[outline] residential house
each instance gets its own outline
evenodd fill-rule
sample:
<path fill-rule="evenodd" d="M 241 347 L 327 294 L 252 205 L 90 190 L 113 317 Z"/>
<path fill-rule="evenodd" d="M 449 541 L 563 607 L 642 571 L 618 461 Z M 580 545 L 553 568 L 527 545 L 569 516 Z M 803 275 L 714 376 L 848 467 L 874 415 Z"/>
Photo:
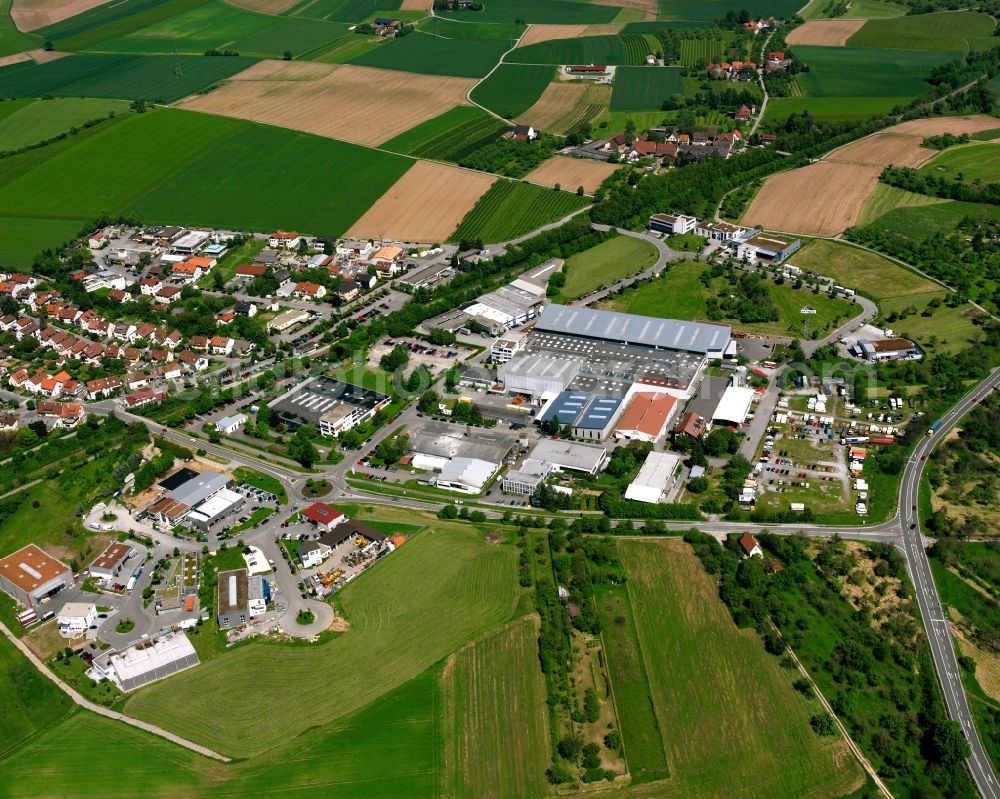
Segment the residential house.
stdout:
<path fill-rule="evenodd" d="M 91 380 L 86 383 L 86 388 L 87 396 L 92 400 L 103 399 L 112 396 L 122 389 L 122 380 L 115 376 L 108 377 Z"/>
<path fill-rule="evenodd" d="M 763 552 L 756 538 L 748 532 L 742 535 L 739 540 L 739 544 L 745 558 L 759 557 L 763 557 Z"/>
<path fill-rule="evenodd" d="M 128 395 L 123 398 L 124 405 L 130 409 L 134 409 L 159 402 L 166 398 L 167 394 L 165 391 L 157 391 L 148 387 Z"/>
<path fill-rule="evenodd" d="M 181 294 L 181 288 L 176 286 L 165 286 L 158 291 L 155 295 L 156 302 L 166 304 L 170 304 L 179 299 Z"/>
<path fill-rule="evenodd" d="M 177 358 L 178 362 L 195 371 L 204 371 L 209 368 L 210 362 L 207 356 L 198 354 L 187 350 L 178 353 Z"/>
<path fill-rule="evenodd" d="M 126 379 L 126 385 L 129 391 L 133 391 L 145 388 L 148 386 L 148 378 L 144 373 L 138 372 L 129 374 Z"/>
<path fill-rule="evenodd" d="M 750 120 L 752 115 L 752 110 L 745 105 L 741 105 L 739 109 L 733 115 L 734 120 L 738 122 L 746 122 Z"/>
<path fill-rule="evenodd" d="M 78 425 L 86 417 L 82 405 L 75 403 L 64 403 L 53 401 L 39 401 L 36 406 L 36 413 L 40 416 L 54 420 L 53 427 L 66 428 L 72 428 Z"/>
<path fill-rule="evenodd" d="M 238 279 L 242 279 L 250 280 L 261 277 L 266 273 L 268 266 L 264 264 L 243 264 L 236 267 L 235 276 Z"/>
<path fill-rule="evenodd" d="M 216 355 L 227 356 L 230 354 L 233 348 L 234 340 L 230 338 L 221 336 L 213 336 L 210 341 L 211 349 L 212 353 Z"/>
<path fill-rule="evenodd" d="M 164 287 L 164 283 L 157 277 L 148 277 L 140 280 L 140 291 L 143 296 L 148 296 L 152 297 L 157 295 Z"/>
<path fill-rule="evenodd" d="M 334 292 L 341 301 L 346 302 L 355 299 L 358 295 L 359 291 L 359 287 L 357 283 L 349 281 L 343 281 L 335 288 Z"/>
<path fill-rule="evenodd" d="M 88 238 L 88 247 L 91 249 L 99 249 L 107 246 L 110 240 L 109 229 L 99 229 Z"/>
<path fill-rule="evenodd" d="M 243 300 L 238 300 L 235 304 L 233 310 L 236 315 L 251 318 L 256 315 L 258 308 L 255 303 Z"/>
<path fill-rule="evenodd" d="M 356 239 L 345 239 L 338 243 L 335 250 L 336 254 L 343 257 L 362 260 L 368 258 L 375 249 L 374 242 Z"/>
<path fill-rule="evenodd" d="M 208 337 L 200 335 L 196 335 L 191 338 L 189 346 L 194 350 L 207 351 L 211 345 Z"/>
<path fill-rule="evenodd" d="M 272 233 L 268 240 L 268 246 L 273 248 L 290 249 L 296 249 L 300 246 L 301 238 L 299 234 L 295 231 L 283 231 L 279 230 Z"/>
<path fill-rule="evenodd" d="M 326 294 L 326 288 L 322 285 L 307 281 L 303 281 L 295 284 L 295 294 L 317 300 L 323 298 Z"/>
<path fill-rule="evenodd" d="M 216 324 L 218 326 L 224 326 L 233 322 L 235 318 L 235 313 L 230 310 L 218 313 L 215 318 Z"/>

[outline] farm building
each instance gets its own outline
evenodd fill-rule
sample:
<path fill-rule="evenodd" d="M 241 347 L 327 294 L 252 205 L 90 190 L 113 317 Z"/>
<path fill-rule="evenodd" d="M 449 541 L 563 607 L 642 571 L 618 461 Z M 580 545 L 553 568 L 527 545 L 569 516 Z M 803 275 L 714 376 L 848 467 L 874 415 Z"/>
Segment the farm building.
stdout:
<path fill-rule="evenodd" d="M 737 428 L 744 423 L 756 393 L 753 389 L 746 387 L 729 386 L 724 393 L 713 413 L 713 423 Z"/>
<path fill-rule="evenodd" d="M 653 451 L 649 453 L 637 476 L 627 488 L 624 497 L 628 499 L 649 503 L 658 503 L 666 492 L 670 490 L 674 484 L 680 461 L 680 457 L 672 454 Z"/>
<path fill-rule="evenodd" d="M 662 437 L 680 407 L 677 397 L 664 393 L 639 391 L 634 395 L 614 432 L 616 439 L 636 440 L 654 443 Z"/>
<path fill-rule="evenodd" d="M 126 693 L 199 664 L 198 655 L 183 631 L 173 631 L 152 639 L 142 641 L 120 652 L 104 653 L 93 660 L 88 675 L 96 682 L 106 678 Z"/>
<path fill-rule="evenodd" d="M 73 574 L 69 567 L 34 544 L 29 544 L 0 560 L 0 589 L 27 608 L 34 608 L 63 589 L 74 584 Z"/>
<path fill-rule="evenodd" d="M 113 581 L 123 569 L 127 561 L 136 553 L 131 544 L 115 542 L 109 545 L 89 566 L 90 575 L 95 578 L 107 581 Z"/>

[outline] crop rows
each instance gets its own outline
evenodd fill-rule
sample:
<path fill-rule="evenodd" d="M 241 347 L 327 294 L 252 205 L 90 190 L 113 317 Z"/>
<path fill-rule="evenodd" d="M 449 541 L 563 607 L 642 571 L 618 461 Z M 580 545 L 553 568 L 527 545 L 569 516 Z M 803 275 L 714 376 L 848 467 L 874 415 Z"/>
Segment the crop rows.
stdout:
<path fill-rule="evenodd" d="M 699 38 L 697 39 L 685 39 L 681 41 L 680 62 L 686 66 L 699 66 L 720 61 L 723 55 L 723 44 L 720 40 L 713 38 Z"/>
<path fill-rule="evenodd" d="M 468 240 L 480 238 L 488 242 L 501 242 L 526 234 L 544 225 L 558 220 L 584 205 L 587 201 L 577 195 L 524 183 L 505 180 L 498 180 L 465 218 L 451 237 L 452 241 Z"/>
<path fill-rule="evenodd" d="M 646 56 L 650 54 L 648 40 L 641 34 L 620 34 L 620 38 L 624 47 L 625 55 L 625 63 L 628 65 L 641 65 L 645 63 Z"/>
<path fill-rule="evenodd" d="M 413 155 L 424 158 L 449 161 L 456 163 L 476 150 L 496 140 L 508 126 L 493 117 L 484 116 L 465 123 L 442 134 L 415 149 Z"/>

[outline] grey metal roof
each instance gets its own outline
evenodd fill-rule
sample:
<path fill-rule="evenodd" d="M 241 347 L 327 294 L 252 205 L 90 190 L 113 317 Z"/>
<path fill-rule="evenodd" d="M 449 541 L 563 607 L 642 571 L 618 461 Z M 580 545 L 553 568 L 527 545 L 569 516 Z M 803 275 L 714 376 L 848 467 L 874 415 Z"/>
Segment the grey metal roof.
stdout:
<path fill-rule="evenodd" d="M 535 329 L 604 340 L 610 340 L 653 347 L 701 353 L 723 350 L 730 339 L 731 330 L 729 326 L 655 318 L 587 308 L 548 304 L 536 322 Z"/>
<path fill-rule="evenodd" d="M 606 396 L 598 396 L 593 399 L 582 416 L 575 424 L 577 428 L 602 430 L 607 426 L 617 411 L 622 402 L 621 398 Z"/>
<path fill-rule="evenodd" d="M 592 397 L 588 392 L 565 391 L 559 394 L 549 405 L 540 418 L 540 422 L 546 422 L 556 416 L 561 425 L 572 424 L 579 417 Z"/>
<path fill-rule="evenodd" d="M 226 475 L 215 472 L 203 472 L 174 489 L 168 492 L 168 496 L 176 502 L 180 502 L 192 507 L 229 486 L 230 480 Z"/>

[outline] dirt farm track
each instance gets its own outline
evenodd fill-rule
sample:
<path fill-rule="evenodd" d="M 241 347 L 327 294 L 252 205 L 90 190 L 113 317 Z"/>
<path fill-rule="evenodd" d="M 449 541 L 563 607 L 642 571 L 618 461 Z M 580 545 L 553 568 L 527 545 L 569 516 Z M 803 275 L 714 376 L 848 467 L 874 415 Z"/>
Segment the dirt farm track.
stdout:
<path fill-rule="evenodd" d="M 837 235 L 857 222 L 864 202 L 875 189 L 882 167 L 889 165 L 917 167 L 933 156 L 935 151 L 921 146 L 924 137 L 946 133 L 973 133 L 998 127 L 997 119 L 983 115 L 959 117 L 938 117 L 908 121 L 848 144 L 831 152 L 821 161 L 769 177 L 740 219 L 744 224 L 761 226 L 766 229 L 807 235 L 830 236 Z"/>
<path fill-rule="evenodd" d="M 346 235 L 363 238 L 387 238 L 405 242 L 437 243 L 445 241 L 496 179 L 493 175 L 471 171 L 433 162 L 417 161 L 350 229 Z"/>
<path fill-rule="evenodd" d="M 366 145 L 377 145 L 456 105 L 467 103 L 466 94 L 476 81 L 463 78 L 431 76 L 349 65 L 329 65 L 311 62 L 262 61 L 237 75 L 215 91 L 187 98 L 180 104 L 182 108 L 251 120 Z M 392 109 L 391 113 L 372 115 L 371 97 L 378 97 L 383 108 Z"/>

